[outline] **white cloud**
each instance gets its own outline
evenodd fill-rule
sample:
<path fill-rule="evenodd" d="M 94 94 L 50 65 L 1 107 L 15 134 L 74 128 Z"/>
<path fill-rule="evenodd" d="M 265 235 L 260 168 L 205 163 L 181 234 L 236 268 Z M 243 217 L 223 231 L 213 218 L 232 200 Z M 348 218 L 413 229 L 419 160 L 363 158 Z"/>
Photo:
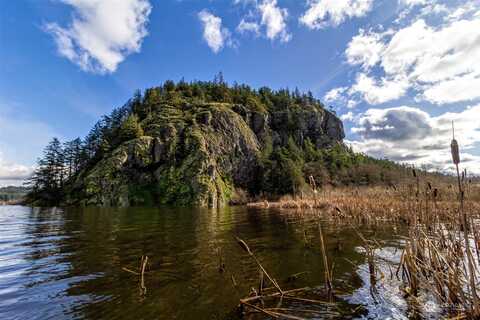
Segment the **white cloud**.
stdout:
<path fill-rule="evenodd" d="M 55 23 L 49 23 L 44 26 L 45 30 L 53 35 L 56 43 L 59 54 L 76 64 L 83 70 L 102 74 L 115 72 L 118 66 L 128 55 L 140 51 L 142 42 L 147 33 L 146 27 L 151 10 L 151 6 L 148 0 L 60 0 L 74 9 L 73 19 L 68 27 L 62 27 Z"/>
<path fill-rule="evenodd" d="M 360 17 L 365 16 L 372 8 L 373 0 L 334 0 L 336 1 L 328 0 L 308 0 L 308 9 L 300 19 L 300 22 L 311 29 L 319 29 L 331 26 L 337 26 L 344 22 L 347 18 Z"/>
<path fill-rule="evenodd" d="M 423 96 L 424 99 L 437 104 L 453 103 L 460 101 L 470 101 L 480 98 L 480 76 L 473 76 L 472 74 L 463 76 L 453 78 L 453 79 L 437 83 L 429 87 L 424 91 Z"/>
<path fill-rule="evenodd" d="M 1 154 L 0 155 L 0 186 L 10 184 L 19 184 L 26 179 L 32 175 L 33 171 L 33 166 L 27 166 L 19 164 L 8 162 L 2 159 Z M 5 181 L 10 181 L 6 184 Z"/>
<path fill-rule="evenodd" d="M 343 121 L 353 121 L 355 117 L 353 113 L 353 112 L 350 111 L 345 114 L 341 115 L 340 118 Z"/>
<path fill-rule="evenodd" d="M 278 39 L 282 42 L 287 42 L 291 40 L 291 34 L 288 33 L 287 29 L 286 20 L 288 16 L 288 9 L 277 7 L 277 0 L 264 0 L 258 5 L 258 9 L 261 15 L 261 25 L 266 26 L 266 35 L 268 39 L 273 40 Z"/>
<path fill-rule="evenodd" d="M 249 11 L 247 15 L 242 18 L 236 29 L 240 34 L 253 33 L 256 37 L 262 34 L 271 41 L 278 40 L 285 43 L 290 41 L 292 37 L 288 30 L 287 21 L 289 14 L 288 10 L 286 8 L 282 8 L 278 6 L 277 0 L 235 0 L 233 4 L 242 4 L 246 6 L 252 5 L 254 9 Z"/>
<path fill-rule="evenodd" d="M 244 19 L 243 18 L 237 27 L 237 32 L 241 33 L 245 33 L 250 32 L 257 36 L 260 34 L 260 27 L 258 23 L 254 22 L 249 22 Z"/>
<path fill-rule="evenodd" d="M 478 86 L 480 74 L 480 65 L 478 61 L 480 57 L 480 16 L 469 20 L 459 20 L 444 23 L 436 27 L 428 25 L 422 18 L 396 31 L 392 30 L 377 33 L 361 31 L 350 41 L 345 52 L 347 61 L 351 65 L 359 65 L 364 71 L 357 74 L 357 80 L 348 93 L 352 94 L 359 93 L 368 103 L 375 104 L 382 103 L 402 97 L 410 88 L 416 91 L 418 99 L 424 99 L 430 102 L 439 104 L 469 101 L 479 98 Z M 374 67 L 379 67 L 373 75 L 370 70 Z M 377 71 L 383 71 L 383 75 Z"/>
<path fill-rule="evenodd" d="M 412 7 L 418 5 L 423 5 L 428 3 L 428 0 L 400 0 L 399 3 L 407 6 Z"/>
<path fill-rule="evenodd" d="M 326 93 L 324 97 L 324 101 L 328 103 L 334 102 L 339 100 L 342 99 L 343 96 L 342 96 L 344 92 L 349 88 L 346 87 L 339 87 L 332 89 Z"/>
<path fill-rule="evenodd" d="M 450 112 L 434 117 L 419 109 L 406 106 L 386 109 L 370 109 L 354 119 L 356 126 L 351 130 L 361 137 L 361 141 L 350 141 L 354 149 L 381 158 L 386 157 L 392 160 L 417 164 L 415 165 L 427 164 L 437 170 L 451 170 L 452 168 L 449 148 L 452 135 L 450 122 L 455 121 L 456 137 L 460 143 L 462 154 L 462 165 L 468 167 L 469 171 L 480 174 L 480 158 L 469 153 L 480 141 L 480 104 L 458 112 Z"/>
<path fill-rule="evenodd" d="M 222 27 L 222 19 L 212 14 L 208 10 L 203 10 L 198 13 L 198 17 L 202 23 L 204 28 L 203 33 L 203 38 L 214 53 L 218 53 L 225 45 L 231 45 L 231 35 L 228 29 Z"/>
<path fill-rule="evenodd" d="M 367 34 L 364 30 L 360 30 L 359 34 L 353 37 L 349 43 L 347 48 L 345 52 L 347 59 L 348 63 L 352 65 L 362 65 L 365 69 L 373 66 L 379 62 L 381 58 L 381 55 L 385 49 L 385 45 L 381 41 L 382 35 L 374 33 Z"/>
<path fill-rule="evenodd" d="M 347 87 L 338 87 L 333 89 L 332 89 L 325 94 L 324 98 L 323 98 L 325 102 L 330 104 L 334 104 L 340 107 L 345 107 L 349 109 L 351 109 L 358 105 L 358 101 L 352 99 L 348 99 L 346 92 L 349 88 Z"/>
<path fill-rule="evenodd" d="M 406 92 L 409 85 L 407 79 L 402 77 L 390 78 L 382 78 L 378 80 L 369 76 L 364 73 L 358 73 L 355 84 L 349 89 L 348 93 L 352 95 L 354 94 L 358 94 L 367 102 L 374 105 L 397 99 L 403 96 Z"/>
<path fill-rule="evenodd" d="M 448 21 L 455 21 L 473 16 L 474 16 L 478 17 L 480 13 L 480 3 L 476 0 L 472 0 L 474 1 L 466 1 L 463 5 L 458 7 L 445 18 Z"/>

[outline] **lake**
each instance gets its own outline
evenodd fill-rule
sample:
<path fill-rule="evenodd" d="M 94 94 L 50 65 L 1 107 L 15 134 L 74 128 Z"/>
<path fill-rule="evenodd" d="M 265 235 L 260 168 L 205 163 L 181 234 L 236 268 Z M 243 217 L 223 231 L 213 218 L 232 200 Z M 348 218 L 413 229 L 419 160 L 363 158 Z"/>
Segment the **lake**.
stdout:
<path fill-rule="evenodd" d="M 308 287 L 312 296 L 318 296 L 325 291 L 325 280 L 319 233 L 319 222 L 282 214 L 277 211 L 237 207 L 214 210 L 153 208 L 129 208 L 123 209 L 101 208 L 34 209 L 20 206 L 0 206 L 0 319 L 239 319 L 238 305 L 241 298 L 247 297 L 258 284 L 259 273 L 256 263 L 238 244 L 234 237 L 244 239 L 264 267 L 277 281 L 282 288 L 290 289 Z M 352 226 L 346 225 L 341 226 L 323 221 L 322 225 L 328 257 L 334 264 L 334 287 L 338 292 L 335 306 L 307 306 L 312 312 L 305 318 L 407 317 L 412 309 L 401 298 L 396 284 L 379 284 L 376 289 L 377 299 L 373 297 L 362 247 L 363 243 Z M 401 238 L 393 226 L 375 225 L 360 228 L 363 234 L 380 240 L 384 248 L 378 252 L 386 259 L 399 259 Z M 142 289 L 139 275 L 141 256 L 149 256 Z M 288 308 L 307 309 L 306 304 L 289 304 Z"/>

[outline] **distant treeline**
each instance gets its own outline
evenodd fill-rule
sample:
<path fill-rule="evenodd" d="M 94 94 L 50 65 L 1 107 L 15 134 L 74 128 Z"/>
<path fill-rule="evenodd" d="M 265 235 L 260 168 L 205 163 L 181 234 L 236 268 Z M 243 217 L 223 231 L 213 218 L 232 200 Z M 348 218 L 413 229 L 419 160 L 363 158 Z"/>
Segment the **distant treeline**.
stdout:
<path fill-rule="evenodd" d="M 3 202 L 15 201 L 23 198 L 30 191 L 28 188 L 19 186 L 8 186 L 6 187 L 0 187 L 0 201 Z"/>

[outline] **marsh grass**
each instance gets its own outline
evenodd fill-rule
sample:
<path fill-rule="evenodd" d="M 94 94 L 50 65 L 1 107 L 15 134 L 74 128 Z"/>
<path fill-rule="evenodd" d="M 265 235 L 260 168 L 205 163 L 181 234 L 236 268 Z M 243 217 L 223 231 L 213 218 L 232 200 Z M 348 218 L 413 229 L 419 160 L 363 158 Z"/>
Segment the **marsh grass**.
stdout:
<path fill-rule="evenodd" d="M 374 187 L 331 189 L 318 190 L 314 182 L 310 178 L 311 192 L 305 193 L 300 197 L 284 197 L 276 202 L 269 202 L 268 207 L 277 209 L 282 216 L 300 218 L 304 221 L 327 220 L 335 226 L 357 226 L 389 224 L 402 227 L 405 232 L 403 250 L 399 264 L 395 266 L 396 272 L 391 271 L 391 277 L 395 277 L 403 283 L 402 289 L 404 298 L 413 301 L 420 301 L 421 296 L 433 296 L 445 316 L 460 319 L 480 318 L 480 303 L 478 295 L 480 288 L 480 185 L 470 178 L 465 170 L 461 171 L 458 144 L 454 138 L 452 142 L 452 160 L 457 169 L 456 181 L 450 183 L 431 181 L 428 177 L 413 169 L 411 182 L 403 185 L 393 185 L 389 187 Z M 367 264 L 369 270 L 373 297 L 377 283 L 378 260 L 375 255 L 376 244 L 374 239 L 368 239 L 358 232 L 358 237 L 362 240 Z M 332 289 L 332 275 L 330 271 L 335 261 L 328 261 L 324 241 L 328 241 L 320 229 L 321 251 L 325 265 L 325 281 L 327 289 Z M 251 207 L 265 207 L 265 202 L 251 203 Z"/>

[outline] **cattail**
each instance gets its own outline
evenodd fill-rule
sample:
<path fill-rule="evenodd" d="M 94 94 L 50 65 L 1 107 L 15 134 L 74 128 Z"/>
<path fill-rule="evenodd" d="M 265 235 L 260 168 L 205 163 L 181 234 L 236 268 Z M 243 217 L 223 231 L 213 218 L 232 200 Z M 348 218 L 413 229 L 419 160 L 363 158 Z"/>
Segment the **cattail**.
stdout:
<path fill-rule="evenodd" d="M 413 167 L 412 171 L 413 177 L 415 177 L 416 179 L 417 175 L 416 171 Z"/>
<path fill-rule="evenodd" d="M 454 130 L 453 123 L 452 121 L 453 137 L 451 144 L 451 150 L 453 163 L 457 166 L 460 162 L 459 148 L 457 140 L 455 139 L 455 135 Z"/>
<path fill-rule="evenodd" d="M 429 190 L 432 190 L 432 186 L 430 182 L 427 182 L 427 186 Z"/>
<path fill-rule="evenodd" d="M 460 163 L 459 148 L 458 143 L 454 138 L 451 143 L 451 150 L 453 162 L 456 166 L 457 165 Z"/>

